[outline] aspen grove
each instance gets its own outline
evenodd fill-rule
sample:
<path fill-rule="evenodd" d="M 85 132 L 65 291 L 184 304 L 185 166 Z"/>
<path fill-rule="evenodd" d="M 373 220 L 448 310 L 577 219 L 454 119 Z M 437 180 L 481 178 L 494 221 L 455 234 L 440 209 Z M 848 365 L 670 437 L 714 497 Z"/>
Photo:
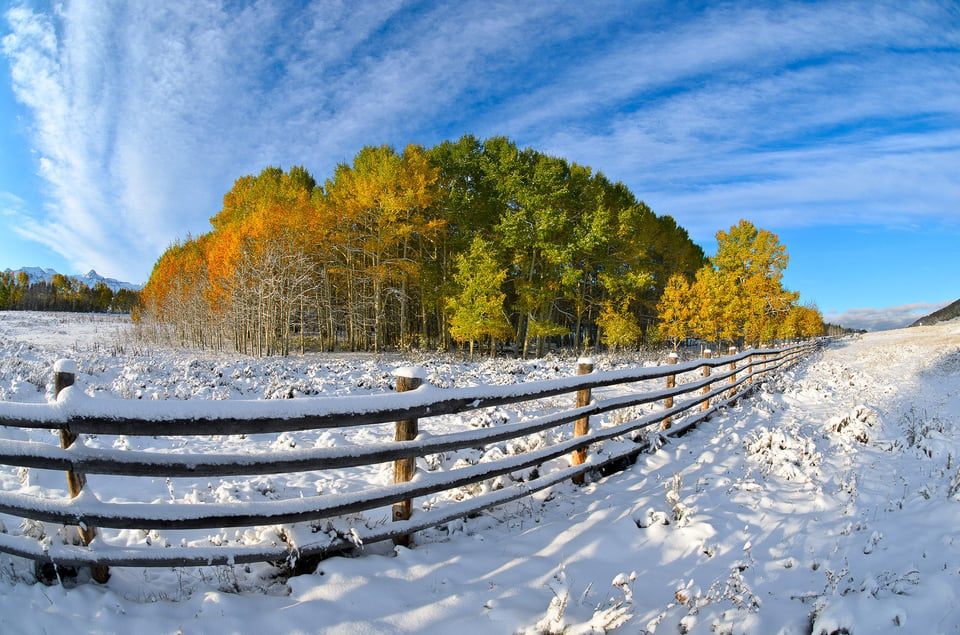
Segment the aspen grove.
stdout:
<path fill-rule="evenodd" d="M 212 231 L 174 243 L 160 256 L 142 293 L 143 309 L 136 315 L 142 331 L 152 337 L 197 347 L 233 350 L 254 355 L 287 354 L 291 349 L 362 350 L 448 349 L 454 342 L 495 353 L 502 346 L 523 354 L 542 354 L 549 343 L 580 350 L 601 343 L 616 349 L 676 336 L 659 316 L 665 289 L 691 284 L 712 263 L 671 216 L 658 216 L 624 186 L 585 166 L 518 146 L 504 136 L 482 140 L 466 136 L 428 148 L 410 144 L 401 153 L 388 146 L 363 147 L 349 164 L 341 163 L 321 186 L 303 167 L 264 169 L 260 174 L 241 177 L 224 197 L 222 209 L 211 219 Z M 781 291 L 777 277 L 771 285 L 752 288 L 770 299 L 754 307 L 777 323 L 754 339 L 799 335 L 782 326 L 797 297 Z M 722 332 L 725 339 L 745 337 L 742 327 Z"/>

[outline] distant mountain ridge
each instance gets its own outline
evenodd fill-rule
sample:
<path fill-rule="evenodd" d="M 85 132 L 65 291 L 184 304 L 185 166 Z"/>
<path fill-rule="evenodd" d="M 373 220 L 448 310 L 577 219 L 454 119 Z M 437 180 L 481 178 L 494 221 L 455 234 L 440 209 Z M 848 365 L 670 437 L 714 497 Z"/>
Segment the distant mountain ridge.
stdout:
<path fill-rule="evenodd" d="M 937 311 L 917 320 L 908 326 L 915 326 L 932 325 L 941 322 L 945 322 L 960 317 L 960 298 L 958 300 Z"/>
<path fill-rule="evenodd" d="M 92 288 L 100 281 L 115 293 L 122 289 L 133 291 L 139 291 L 144 286 L 101 276 L 92 269 L 85 274 L 64 275 L 68 278 L 77 280 Z M 31 284 L 42 282 L 50 283 L 54 275 L 60 273 L 51 268 L 31 267 L 23 267 L 17 270 L 6 269 L 15 276 L 21 272 L 26 273 Z"/>

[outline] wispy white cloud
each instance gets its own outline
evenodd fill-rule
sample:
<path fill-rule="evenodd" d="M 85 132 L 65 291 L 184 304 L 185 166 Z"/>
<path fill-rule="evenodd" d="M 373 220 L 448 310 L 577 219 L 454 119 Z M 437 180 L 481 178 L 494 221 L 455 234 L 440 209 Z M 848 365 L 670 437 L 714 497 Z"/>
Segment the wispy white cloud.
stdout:
<path fill-rule="evenodd" d="M 841 313 L 829 313 L 824 316 L 825 321 L 852 329 L 872 331 L 879 331 L 903 328 L 908 326 L 917 320 L 950 304 L 950 301 L 938 303 L 916 303 L 877 309 L 871 308 L 863 308 L 851 309 Z"/>
<path fill-rule="evenodd" d="M 846 146 L 809 147 L 731 156 L 726 161 L 728 182 L 704 182 L 697 186 L 665 188 L 653 182 L 646 190 L 655 208 L 673 212 L 702 237 L 746 217 L 765 227 L 778 228 L 840 225 L 869 225 L 891 227 L 914 224 L 945 223 L 960 226 L 960 184 L 952 178 L 953 166 L 960 165 L 960 135 L 960 131 L 915 136 L 896 139 L 902 147 L 894 153 L 881 149 L 894 139 Z M 954 147 L 938 147 L 942 142 Z"/>
<path fill-rule="evenodd" d="M 855 70 L 857 53 L 869 52 L 872 58 L 889 46 L 927 46 L 956 45 L 957 36 L 929 29 L 935 5 L 922 12 L 919 5 L 912 5 L 910 10 L 871 3 L 806 3 L 747 9 L 732 5 L 707 10 L 701 14 L 679 15 L 663 29 L 641 29 L 629 33 L 607 46 L 591 50 L 553 82 L 533 89 L 515 100 L 516 112 L 509 125 L 521 130 L 540 127 L 546 118 L 559 123 L 574 118 L 586 108 L 595 111 L 628 109 L 642 112 L 668 98 L 674 108 L 678 99 L 697 102 L 694 113 L 715 120 L 718 111 L 742 110 L 742 98 L 772 101 L 775 106 L 782 100 L 764 82 L 779 82 L 808 67 L 829 64 Z M 807 91 L 797 97 L 806 98 L 824 91 L 828 86 L 822 84 L 814 94 Z M 691 127 L 684 116 L 677 117 L 684 127 Z"/>
<path fill-rule="evenodd" d="M 569 73 L 564 81 L 525 98 L 524 102 L 551 104 L 545 110 L 519 108 L 518 126 L 539 146 L 605 169 L 613 177 L 624 181 L 659 212 L 673 214 L 700 241 L 745 216 L 771 227 L 841 223 L 892 225 L 936 219 L 960 222 L 960 190 L 952 173 L 960 161 L 960 58 L 957 54 L 957 32 L 930 27 L 944 7 L 918 4 L 907 10 L 891 5 L 832 3 L 767 10 L 709 12 L 673 30 L 644 37 L 616 52 L 605 52 Z M 608 113 L 607 117 L 583 120 L 572 115 L 580 107 Z M 543 126 L 545 114 L 555 126 Z"/>
<path fill-rule="evenodd" d="M 22 233 L 68 257 L 79 268 L 93 267 L 112 275 L 134 271 L 144 277 L 157 254 L 178 234 L 203 231 L 233 179 L 271 164 L 305 163 L 323 179 L 336 162 L 349 159 L 363 145 L 395 141 L 404 131 L 410 141 L 451 107 L 482 73 L 469 72 L 485 58 L 520 48 L 519 28 L 544 12 L 544 5 L 485 14 L 455 5 L 419 13 L 394 0 L 377 3 L 316 2 L 299 12 L 268 0 L 229 10 L 217 3 L 182 0 L 133 6 L 122 3 L 70 3 L 48 14 L 16 6 L 5 15 L 11 29 L 2 46 L 11 65 L 15 94 L 33 113 L 33 145 L 40 156 L 37 169 L 49 185 L 49 206 L 20 220 Z"/>
<path fill-rule="evenodd" d="M 700 241 L 745 215 L 764 226 L 832 222 L 912 222 L 919 218 L 956 218 L 960 195 L 952 167 L 960 164 L 960 37 L 956 29 L 936 28 L 950 10 L 937 3 L 840 2 L 745 8 L 735 4 L 701 11 L 658 2 L 553 3 L 437 3 L 316 1 L 299 8 L 269 0 L 227 5 L 215 1 L 170 0 L 158 3 L 68 3 L 46 14 L 15 6 L 5 15 L 11 31 L 3 42 L 17 97 L 33 114 L 32 140 L 49 193 L 49 207 L 22 215 L 22 231 L 71 259 L 79 269 L 94 267 L 109 275 L 146 274 L 154 258 L 175 236 L 204 230 L 234 178 L 272 164 L 304 164 L 322 179 L 365 144 L 431 142 L 465 133 L 502 134 L 597 168 L 626 183 L 659 212 L 673 214 Z M 919 191 L 917 183 L 937 184 Z"/>
<path fill-rule="evenodd" d="M 21 215 L 25 207 L 25 201 L 15 195 L 8 192 L 0 191 L 0 216 L 13 217 Z M 11 223 L 11 226 L 16 226 Z"/>

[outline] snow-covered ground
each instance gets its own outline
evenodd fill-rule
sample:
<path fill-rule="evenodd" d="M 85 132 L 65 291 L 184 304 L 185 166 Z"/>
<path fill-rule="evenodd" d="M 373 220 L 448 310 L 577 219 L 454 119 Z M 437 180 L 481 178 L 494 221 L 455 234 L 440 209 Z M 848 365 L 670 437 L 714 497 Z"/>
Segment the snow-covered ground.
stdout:
<path fill-rule="evenodd" d="M 327 559 L 313 574 L 286 579 L 271 565 L 160 569 L 115 568 L 105 586 L 84 580 L 70 588 L 35 583 L 30 562 L 0 554 L 0 633 L 84 632 L 201 633 L 415 632 L 498 633 L 618 632 L 699 633 L 956 633 L 960 625 L 960 322 L 879 333 L 838 342 L 762 386 L 752 398 L 724 411 L 693 432 L 641 457 L 630 470 L 577 487 L 568 483 L 472 519 L 419 533 L 412 549 L 370 545 L 360 557 Z M 68 356 L 79 363 L 78 386 L 95 398 L 241 399 L 377 393 L 392 388 L 391 369 L 411 361 L 393 357 L 316 355 L 266 360 L 152 349 L 136 341 L 116 317 L 0 312 L 0 401 L 42 402 L 51 398 L 50 373 L 54 360 Z M 343 491 L 389 480 L 389 466 L 341 473 L 170 481 L 90 476 L 90 483 L 101 499 L 124 500 L 135 487 L 137 500 L 238 501 Z M 430 382 L 444 388 L 565 377 L 575 373 L 573 360 L 460 362 L 450 358 L 422 358 Z M 386 426 L 344 433 L 329 431 L 206 441 L 276 449 L 377 441 L 392 433 Z M 424 429 L 497 425 L 569 404 L 563 399 L 423 422 Z M 5 491 L 63 493 L 63 475 L 0 467 L 0 483 Z M 91 445 L 182 451 L 183 439 L 90 438 Z M 202 540 L 173 533 L 104 531 L 104 539 L 115 544 Z M 232 530 L 205 538 L 229 542 L 263 540 L 274 527 L 238 537 Z M 0 532 L 50 531 L 0 515 Z M 0 437 L 51 442 L 50 433 L 0 430 Z M 484 457 L 459 455 L 417 464 L 419 469 L 443 469 L 443 461 L 482 461 Z M 597 359 L 599 369 L 618 367 L 623 361 Z M 352 522 L 379 522 L 372 511 Z"/>

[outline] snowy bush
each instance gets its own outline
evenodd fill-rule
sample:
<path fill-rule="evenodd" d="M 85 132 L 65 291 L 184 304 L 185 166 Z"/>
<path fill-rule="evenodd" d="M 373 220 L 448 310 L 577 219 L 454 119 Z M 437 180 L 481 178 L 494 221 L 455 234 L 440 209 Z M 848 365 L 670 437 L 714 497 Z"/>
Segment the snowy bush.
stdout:
<path fill-rule="evenodd" d="M 553 582 L 547 585 L 553 595 L 545 615 L 532 627 L 521 631 L 526 635 L 601 635 L 626 624 L 633 617 L 629 611 L 633 603 L 633 593 L 632 586 L 636 579 L 636 573 L 620 573 L 612 580 L 611 585 L 618 590 L 619 597 L 606 597 L 600 604 L 593 606 L 591 618 L 582 622 L 570 622 L 567 613 L 570 604 L 570 588 L 565 571 L 563 567 L 553 576 Z M 588 586 L 579 599 L 580 606 L 584 604 L 592 585 Z"/>
<path fill-rule="evenodd" d="M 850 439 L 866 445 L 871 439 L 871 430 L 878 425 L 878 415 L 874 410 L 864 405 L 858 405 L 850 411 L 842 415 L 831 418 L 827 423 L 827 431 L 837 434 L 845 438 Z"/>
<path fill-rule="evenodd" d="M 787 480 L 805 482 L 810 480 L 813 475 L 817 474 L 821 458 L 813 441 L 809 439 L 804 439 L 791 432 L 780 429 L 771 430 L 764 426 L 759 426 L 744 442 L 744 449 L 750 458 L 761 465 L 764 473 L 773 473 Z"/>
<path fill-rule="evenodd" d="M 959 467 L 952 477 L 947 496 L 950 500 L 951 499 L 957 500 L 960 495 L 960 469 Z"/>
<path fill-rule="evenodd" d="M 955 447 L 954 433 L 955 426 L 937 417 L 928 416 L 926 412 L 912 407 L 902 415 L 901 424 L 908 447 L 918 449 L 929 458 L 945 457 L 953 451 Z"/>
<path fill-rule="evenodd" d="M 674 474 L 672 480 L 665 484 L 666 492 L 666 501 L 671 508 L 672 512 L 673 520 L 677 525 L 682 527 L 688 523 L 691 510 L 681 502 L 682 483 L 682 479 L 679 472 Z"/>

